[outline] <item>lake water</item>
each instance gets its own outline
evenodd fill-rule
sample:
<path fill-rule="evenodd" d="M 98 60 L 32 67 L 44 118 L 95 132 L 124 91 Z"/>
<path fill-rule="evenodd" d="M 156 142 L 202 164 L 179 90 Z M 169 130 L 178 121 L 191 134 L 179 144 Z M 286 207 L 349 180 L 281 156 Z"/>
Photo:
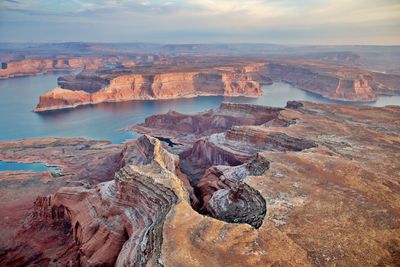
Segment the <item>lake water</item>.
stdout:
<path fill-rule="evenodd" d="M 303 100 L 328 103 L 332 102 L 316 95 L 305 92 L 284 83 L 278 83 L 263 86 L 264 96 L 257 98 L 246 98 L 242 97 L 236 98 L 218 96 L 200 97 L 188 99 L 135 101 L 115 103 L 104 103 L 96 105 L 84 106 L 73 109 L 38 114 L 31 111 L 38 102 L 40 95 L 48 91 L 57 85 L 57 77 L 61 74 L 46 74 L 48 75 L 33 76 L 4 80 L 0 80 L 0 140 L 11 140 L 35 137 L 83 137 L 109 140 L 115 143 L 120 143 L 129 138 L 134 138 L 138 135 L 121 130 L 126 126 L 143 122 L 146 117 L 155 114 L 164 113 L 171 109 L 181 112 L 193 114 L 204 110 L 218 107 L 222 101 L 228 101 L 240 103 L 249 103 L 280 107 L 285 107 L 287 100 Z M 400 105 L 400 96 L 394 97 L 382 97 L 371 105 L 382 106 L 390 104 Z"/>
<path fill-rule="evenodd" d="M 42 172 L 47 171 L 55 173 L 59 173 L 59 168 L 57 167 L 51 166 L 47 166 L 43 163 L 30 163 L 10 162 L 0 161 L 0 171 L 19 171 L 23 170 L 24 171 L 35 171 Z"/>

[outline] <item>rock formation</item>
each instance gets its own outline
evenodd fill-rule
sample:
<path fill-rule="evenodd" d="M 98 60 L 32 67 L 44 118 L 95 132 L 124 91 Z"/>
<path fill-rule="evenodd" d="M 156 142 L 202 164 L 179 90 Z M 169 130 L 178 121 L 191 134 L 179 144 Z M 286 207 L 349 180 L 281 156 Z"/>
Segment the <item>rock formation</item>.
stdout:
<path fill-rule="evenodd" d="M 363 102 L 372 102 L 377 100 L 378 95 L 400 95 L 400 75 L 378 73 L 364 70 L 354 66 L 347 66 L 327 64 L 320 62 L 301 60 L 276 60 L 265 62 L 240 62 L 225 66 L 212 66 L 205 68 L 194 64 L 190 67 L 193 71 L 184 70 L 175 64 L 166 65 L 162 67 L 149 69 L 142 66 L 116 68 L 108 71 L 100 71 L 60 77 L 58 81 L 59 87 L 41 96 L 35 111 L 37 112 L 63 108 L 72 108 L 80 105 L 133 100 L 182 98 L 209 95 L 240 96 L 257 97 L 263 94 L 259 84 L 271 83 L 273 81 L 281 81 L 289 83 L 298 88 L 333 100 Z"/>
<path fill-rule="evenodd" d="M 242 182 L 246 177 L 252 175 L 262 175 L 269 168 L 269 162 L 257 156 L 245 164 L 234 167 L 220 165 L 211 167 L 207 169 L 204 175 L 197 185 L 198 191 L 202 205 L 199 209 L 201 213 L 209 214 L 213 217 L 229 222 L 238 223 L 247 223 L 256 228 L 260 227 L 266 214 L 266 206 L 265 199 L 255 190 Z"/>
<path fill-rule="evenodd" d="M 400 125 L 397 119 L 400 115 L 400 108 L 395 106 L 376 108 L 364 106 L 314 104 L 307 102 L 290 102 L 285 109 L 270 109 L 248 105 L 226 105 L 220 109 L 191 116 L 169 113 L 164 116 L 194 135 L 187 156 L 171 154 L 158 140 L 147 135 L 120 145 L 72 139 L 30 140 L 0 143 L 0 154 L 2 160 L 40 161 L 70 164 L 72 175 L 63 177 L 65 187 L 47 194 L 42 191 L 36 192 L 37 200 L 29 207 L 23 206 L 25 213 L 21 228 L 14 229 L 13 241 L 3 245 L 0 255 L 0 266 L 50 265 L 73 266 L 274 266 L 321 266 L 338 265 L 397 266 L 400 262 L 400 194 L 399 177 Z M 239 120 L 249 124 L 233 125 L 228 129 L 214 128 L 215 133 L 193 127 L 188 118 L 201 121 L 203 116 L 212 117 L 230 113 L 225 109 L 232 110 L 226 121 L 238 113 L 242 114 Z M 1 196 L 2 210 L 7 209 L 11 194 L 24 189 L 24 193 L 34 197 L 36 188 L 25 181 L 34 174 L 18 173 L 6 197 Z M 79 168 L 90 168 L 90 163 L 105 162 L 103 171 L 101 165 L 96 165 L 97 172 L 104 174 L 97 184 L 95 175 L 76 177 L 78 173 L 91 174 Z M 156 126 L 159 122 L 165 126 L 168 121 L 161 116 L 151 120 L 151 129 L 172 129 L 170 135 L 174 134 L 173 127 Z M 200 181 L 186 170 L 200 168 Z M 36 174 L 45 182 L 56 178 L 43 174 Z M 7 185 L 15 175 L 7 172 L 4 176 Z M 191 164 L 196 161 L 209 163 L 201 165 Z M 236 157 L 237 162 L 230 162 L 230 157 Z M 217 151 L 210 153 L 209 146 Z M 110 173 L 108 180 L 104 173 Z"/>
<path fill-rule="evenodd" d="M 279 63 L 272 63 L 261 67 L 260 71 L 272 79 L 287 82 L 298 88 L 302 89 L 309 92 L 315 93 L 327 98 L 335 100 L 352 101 L 375 101 L 377 98 L 377 92 L 371 87 L 369 77 L 362 74 L 352 73 L 355 70 L 347 70 L 343 73 L 339 73 L 340 69 L 331 70 L 327 71 L 324 65 L 321 66 L 296 64 L 290 63 L 285 64 Z"/>
<path fill-rule="evenodd" d="M 107 57 L 102 57 L 88 56 L 86 57 L 70 57 L 60 58 L 28 59 L 16 60 L 2 63 L 2 67 L 0 69 L 0 78 L 9 78 L 21 76 L 31 75 L 50 72 L 55 71 L 77 69 L 82 69 L 95 70 L 101 68 L 108 63 L 116 63 L 119 58 L 111 56 Z"/>
<path fill-rule="evenodd" d="M 279 80 L 287 82 L 303 90 L 318 94 L 324 97 L 335 100 L 362 102 L 371 102 L 376 100 L 379 95 L 398 95 L 400 91 L 398 84 L 400 77 L 399 75 L 379 73 L 366 70 L 355 67 L 347 67 L 339 65 L 333 65 L 306 61 L 294 62 L 275 62 L 264 66 L 260 68 L 260 72 L 268 76 L 273 80 Z"/>
<path fill-rule="evenodd" d="M 127 130 L 132 130 L 142 134 L 150 134 L 153 136 L 157 136 L 170 138 L 175 142 L 184 145 L 193 144 L 195 140 L 216 133 L 225 132 L 233 126 L 240 125 L 261 125 L 279 117 L 279 112 L 283 109 L 246 104 L 222 103 L 218 109 L 207 111 L 193 115 L 189 115 L 183 114 L 173 111 L 163 114 L 154 115 L 146 118 L 144 124 L 135 125 L 127 128 Z M 187 146 L 177 147 L 182 150 Z"/>
<path fill-rule="evenodd" d="M 246 74 L 239 74 L 235 72 L 222 71 L 218 70 L 208 70 L 210 71 L 188 72 L 162 73 L 158 74 L 134 74 L 122 75 L 112 78 L 107 78 L 95 76 L 88 78 L 84 75 L 79 75 L 74 79 L 69 80 L 65 78 L 58 80 L 65 89 L 56 88 L 40 97 L 40 101 L 35 110 L 37 112 L 55 109 L 76 107 L 77 105 L 94 104 L 104 102 L 116 102 L 132 100 L 155 99 L 168 99 L 192 97 L 206 95 L 243 96 L 252 97 L 256 97 L 262 95 L 262 91 L 258 82 L 250 79 Z"/>
<path fill-rule="evenodd" d="M 172 205 L 178 201 L 177 193 L 182 199 L 189 199 L 182 187 L 182 182 L 177 176 L 177 157 L 163 150 L 158 140 L 144 136 L 131 144 L 127 143 L 123 149 L 123 156 L 121 160 L 121 168 L 115 174 L 114 180 L 99 184 L 91 189 L 80 187 L 71 187 L 62 189 L 50 197 L 38 197 L 28 223 L 28 229 L 24 229 L 17 237 L 22 243 L 16 243 L 16 247 L 8 253 L 2 264 L 39 264 L 45 262 L 51 265 L 55 262 L 68 263 L 73 266 L 107 266 L 114 265 L 124 266 L 141 265 L 150 262 L 157 266 L 161 247 L 161 237 L 162 227 L 165 217 Z M 59 256 L 35 243 L 24 242 L 24 238 L 32 235 L 31 231 L 46 228 L 54 229 L 57 225 L 69 237 L 62 248 Z M 50 242 L 44 238 L 43 243 Z M 31 255 L 41 255 L 36 258 Z M 68 252 L 72 250 L 74 254 Z"/>

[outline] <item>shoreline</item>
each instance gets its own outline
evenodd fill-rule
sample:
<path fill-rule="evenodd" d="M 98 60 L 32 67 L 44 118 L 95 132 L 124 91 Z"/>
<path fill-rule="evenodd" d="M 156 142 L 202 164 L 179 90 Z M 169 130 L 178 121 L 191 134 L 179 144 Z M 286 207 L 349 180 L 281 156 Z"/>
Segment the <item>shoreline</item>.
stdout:
<path fill-rule="evenodd" d="M 192 95 L 172 97 L 154 98 L 149 98 L 145 99 L 141 98 L 137 98 L 118 100 L 112 100 L 92 102 L 84 102 L 71 105 L 56 106 L 43 108 L 36 108 L 31 111 L 36 113 L 47 112 L 68 109 L 72 109 L 76 108 L 80 106 L 95 105 L 103 103 L 116 103 L 132 101 L 151 101 L 166 100 L 187 99 L 199 97 L 215 96 L 230 97 L 239 97 L 254 98 L 258 98 L 262 96 L 264 94 L 256 95 L 250 95 L 234 94 L 230 95 L 216 94 L 200 94 L 196 95 Z"/>

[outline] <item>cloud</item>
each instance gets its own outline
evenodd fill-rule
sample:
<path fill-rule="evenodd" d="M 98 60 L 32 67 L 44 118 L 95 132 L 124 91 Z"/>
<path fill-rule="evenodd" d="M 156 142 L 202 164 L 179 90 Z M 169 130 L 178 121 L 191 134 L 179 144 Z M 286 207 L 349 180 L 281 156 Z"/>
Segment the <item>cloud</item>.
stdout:
<path fill-rule="evenodd" d="M 28 1 L 6 0 L 0 3 L 0 39 L 6 39 L 7 35 L 1 33 L 8 26 L 17 34 L 24 31 L 19 25 L 30 22 L 34 28 L 31 34 L 35 38 L 35 32 L 50 30 L 56 27 L 54 23 L 63 23 L 72 27 L 82 35 L 66 36 L 64 38 L 77 40 L 91 37 L 95 41 L 113 41 L 142 38 L 148 40 L 168 40 L 168 38 L 186 40 L 190 38 L 194 40 L 227 40 L 260 41 L 260 40 L 282 42 L 288 41 L 302 43 L 316 40 L 320 35 L 320 42 L 334 42 L 339 43 L 343 40 L 349 40 L 360 35 L 360 39 L 373 43 L 379 40 L 390 40 L 400 43 L 400 33 L 394 29 L 400 28 L 400 2 L 396 0 L 365 0 L 361 1 L 345 0 L 166 0 L 50 0 L 32 0 Z M 82 23 L 91 25 L 90 29 L 81 27 Z M 335 36 L 329 37 L 329 32 L 335 32 Z M 368 32 L 365 28 L 374 29 Z M 82 30 L 88 31 L 85 35 Z"/>

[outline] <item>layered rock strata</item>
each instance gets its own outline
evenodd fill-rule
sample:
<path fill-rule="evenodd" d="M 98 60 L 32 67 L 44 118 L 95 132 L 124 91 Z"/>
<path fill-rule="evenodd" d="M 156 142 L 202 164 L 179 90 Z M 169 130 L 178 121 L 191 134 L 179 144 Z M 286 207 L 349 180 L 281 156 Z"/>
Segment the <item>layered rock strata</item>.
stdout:
<path fill-rule="evenodd" d="M 165 73 L 150 75 L 152 74 L 131 74 L 118 76 L 114 78 L 110 78 L 108 83 L 104 88 L 100 82 L 97 88 L 94 82 L 90 83 L 84 82 L 80 84 L 80 91 L 76 90 L 78 88 L 74 83 L 71 87 L 75 90 L 57 88 L 56 88 L 40 97 L 40 101 L 35 110 L 37 112 L 55 109 L 69 108 L 87 104 L 94 104 L 104 102 L 116 102 L 132 100 L 157 99 L 164 99 L 183 98 L 210 95 L 239 96 L 256 97 L 263 94 L 258 81 L 251 80 L 248 75 L 232 72 L 213 70 L 208 71 L 192 72 Z M 93 89 L 97 89 L 96 92 L 90 93 Z"/>
<path fill-rule="evenodd" d="M 263 94 L 259 84 L 271 83 L 271 81 L 281 81 L 289 83 L 298 88 L 333 100 L 361 102 L 371 102 L 376 101 L 379 95 L 400 95 L 400 75 L 377 73 L 351 66 L 335 65 L 303 60 L 280 60 L 276 61 L 251 63 L 239 62 L 237 66 L 210 67 L 206 69 L 193 65 L 195 71 L 175 70 L 175 65 L 158 69 L 116 69 L 110 72 L 82 73 L 75 76 L 67 76 L 59 78 L 59 87 L 41 96 L 35 111 L 39 112 L 49 110 L 75 107 L 81 105 L 132 100 L 157 99 L 168 99 L 212 95 L 257 97 Z"/>
<path fill-rule="evenodd" d="M 34 209 L 28 221 L 28 226 L 19 233 L 16 239 L 23 240 L 39 229 L 46 228 L 62 230 L 66 237 L 64 247 L 59 249 L 59 255 L 54 254 L 51 250 L 42 248 L 37 242 L 26 242 L 18 243 L 3 260 L 3 264 L 7 265 L 15 261 L 14 257 L 24 257 L 17 260 L 20 265 L 61 262 L 75 266 L 108 266 L 115 265 L 122 266 L 143 265 L 150 262 L 155 266 L 161 265 L 158 261 L 160 255 L 162 228 L 165 217 L 172 205 L 178 201 L 178 195 L 184 199 L 188 198 L 182 187 L 182 182 L 177 176 L 176 170 L 177 158 L 162 149 L 158 141 L 144 136 L 130 144 L 126 144 L 121 161 L 121 168 L 115 175 L 114 180 L 99 184 L 93 188 L 75 187 L 63 188 L 53 195 L 46 197 L 40 197 L 36 200 Z M 51 240 L 40 240 L 45 243 Z M 69 251 L 76 251 L 72 255 Z"/>
<path fill-rule="evenodd" d="M 45 73 L 53 71 L 67 70 L 78 69 L 85 69 L 94 70 L 102 68 L 106 64 L 112 64 L 117 62 L 119 58 L 111 56 L 107 57 L 101 57 L 90 56 L 86 57 L 71 57 L 51 59 L 52 58 L 38 59 L 27 59 L 11 61 L 2 63 L 2 68 L 0 68 L 0 78 L 8 78 Z"/>
<path fill-rule="evenodd" d="M 279 112 L 283 109 L 246 104 L 238 104 L 223 102 L 218 109 L 207 111 L 193 115 L 189 115 L 171 111 L 165 114 L 154 115 L 146 118 L 144 123 L 132 126 L 126 128 L 126 130 L 131 130 L 143 134 L 150 134 L 153 136 L 158 136 L 170 138 L 174 142 L 185 146 L 179 146 L 174 149 L 184 150 L 188 145 L 192 145 L 198 139 L 216 133 L 224 132 L 237 125 L 259 125 L 270 122 L 279 118 Z"/>
<path fill-rule="evenodd" d="M 259 66 L 259 73 L 270 78 L 274 81 L 282 81 L 287 82 L 300 89 L 323 96 L 323 97 L 334 100 L 361 102 L 372 102 L 377 100 L 378 95 L 396 95 L 400 94 L 400 88 L 398 84 L 400 77 L 399 75 L 388 74 L 373 72 L 355 67 L 328 64 L 306 61 L 284 61 L 280 62 L 278 61 Z"/>
<path fill-rule="evenodd" d="M 268 248 L 268 256 L 259 251 L 263 256 L 259 257 L 253 256 L 256 261 L 251 264 L 270 266 L 275 264 L 317 266 L 335 264 L 357 264 L 361 261 L 365 264 L 395 264 L 399 262 L 397 247 L 400 241 L 396 233 L 400 230 L 398 179 L 398 150 L 400 125 L 392 120 L 400 111 L 397 107 L 376 108 L 291 102 L 285 110 L 281 111 L 278 118 L 259 126 L 246 126 L 234 127 L 227 133 L 215 134 L 220 138 L 210 137 L 211 143 L 237 156 L 240 152 L 249 156 L 256 152 L 270 168 L 262 176 L 247 176 L 243 181 L 261 194 L 266 201 L 267 213 L 264 222 L 257 231 L 258 241 L 263 240 Z M 238 183 L 230 184 L 231 180 L 240 182 L 240 174 L 245 172 L 246 163 L 235 167 L 227 167 L 233 163 L 225 162 L 225 166 L 214 166 L 207 170 L 200 181 L 196 184 L 203 210 L 210 215 L 227 219 L 226 207 L 236 207 L 229 201 L 235 198 L 235 193 L 246 190 Z M 208 238 L 200 243 L 211 244 L 226 234 L 224 227 L 219 228 L 214 224 L 207 224 L 200 222 L 191 224 L 175 221 L 179 228 L 171 232 L 168 227 L 167 233 L 179 234 L 179 242 L 187 243 L 182 238 L 198 249 L 200 242 L 189 241 L 193 236 L 193 228 L 201 232 L 207 231 Z M 230 262 L 231 253 L 223 252 L 219 246 L 213 245 L 209 253 L 218 253 L 218 258 Z M 178 250 L 168 249 L 169 253 L 179 253 L 169 262 L 179 264 L 177 257 L 195 263 Z M 277 229 L 284 232 L 286 237 L 281 236 L 280 242 L 284 242 L 286 250 L 282 251 L 279 244 L 274 245 Z M 204 258 L 197 253 L 195 258 L 214 266 L 222 265 L 221 261 Z M 371 257 L 366 260 L 360 250 L 371 252 Z M 251 265 L 246 259 L 241 258 L 240 265 Z M 271 260 L 276 255 L 285 255 L 285 259 Z M 163 243 L 171 245 L 178 244 L 165 238 Z M 300 258 L 294 259 L 290 256 L 294 251 Z M 183 231 L 188 235 L 187 240 L 179 233 Z M 178 213 L 183 217 L 178 220 L 189 219 L 182 213 Z M 379 166 L 377 158 L 385 164 Z M 221 230 L 217 234 L 213 234 L 216 228 Z M 378 188 L 382 188 L 384 192 L 378 193 Z M 211 155 L 205 151 L 204 155 Z M 241 214 L 246 218 L 246 213 Z"/>
<path fill-rule="evenodd" d="M 112 145 L 108 142 L 89 140 L 78 138 L 65 139 L 59 138 L 45 138 L 41 139 L 29 139 L 14 141 L 0 142 L 0 160 L 29 163 L 34 162 L 40 162 L 59 167 L 58 171 L 53 172 L 11 171 L 0 171 L 0 205 L 3 213 L 0 219 L 0 255 L 4 255 L 5 251 L 15 246 L 19 232 L 17 226 L 24 224 L 25 219 L 32 210 L 32 204 L 39 195 L 44 196 L 55 193 L 62 187 L 69 186 L 92 185 L 108 180 L 120 167 L 121 149 L 119 145 Z M 45 229 L 37 228 L 29 229 L 30 236 L 24 235 L 27 240 L 33 239 L 39 242 L 40 247 L 31 254 L 25 256 L 34 258 L 39 256 L 42 250 L 60 247 L 62 248 L 69 236 L 64 236 L 64 226 L 56 227 L 53 232 L 51 225 Z M 24 261 L 13 260 L 9 265 L 19 266 L 26 265 Z M 29 247 L 21 250 L 31 251 Z M 40 242 L 45 237 L 48 241 Z M 53 250 L 54 255 L 58 254 Z"/>
<path fill-rule="evenodd" d="M 323 69 L 313 66 L 290 64 L 272 63 L 261 67 L 261 72 L 268 76 L 273 80 L 284 81 L 296 87 L 310 92 L 315 93 L 327 98 L 335 100 L 352 101 L 375 101 L 377 98 L 377 92 L 374 91 L 370 84 L 370 80 L 365 75 L 359 74 L 351 75 L 355 77 L 346 77 L 346 75 L 341 75 L 337 73 L 328 72 Z"/>
<path fill-rule="evenodd" d="M 215 218 L 234 223 L 247 223 L 256 228 L 260 228 L 266 213 L 266 206 L 265 199 L 255 190 L 243 182 L 246 177 L 252 175 L 262 175 L 269 168 L 269 162 L 257 156 L 246 164 L 234 167 L 224 166 L 220 165 L 209 168 L 197 185 L 198 193 L 201 198 L 201 206 L 199 210 L 203 213 L 208 214 Z"/>

